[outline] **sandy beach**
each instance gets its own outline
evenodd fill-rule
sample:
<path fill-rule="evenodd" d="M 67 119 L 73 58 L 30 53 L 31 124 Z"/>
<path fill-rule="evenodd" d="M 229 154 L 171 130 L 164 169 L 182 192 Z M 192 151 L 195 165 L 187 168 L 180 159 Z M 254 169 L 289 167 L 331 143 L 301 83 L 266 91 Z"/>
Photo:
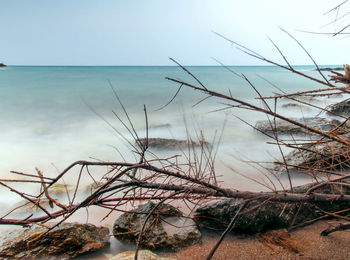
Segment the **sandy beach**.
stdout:
<path fill-rule="evenodd" d="M 328 221 L 320 221 L 309 226 L 290 232 L 290 239 L 288 239 L 287 246 L 279 245 L 262 240 L 259 235 L 249 236 L 227 236 L 219 248 L 212 259 L 218 260 L 237 259 L 350 259 L 350 232 L 346 231 L 336 232 L 324 237 L 319 234 L 331 224 L 338 223 L 332 219 Z M 160 254 L 160 255 L 174 258 L 180 260 L 201 260 L 206 258 L 211 249 L 221 235 L 212 233 L 203 235 L 202 244 L 193 246 L 176 253 L 166 254 Z M 285 231 L 279 231 L 283 234 Z"/>

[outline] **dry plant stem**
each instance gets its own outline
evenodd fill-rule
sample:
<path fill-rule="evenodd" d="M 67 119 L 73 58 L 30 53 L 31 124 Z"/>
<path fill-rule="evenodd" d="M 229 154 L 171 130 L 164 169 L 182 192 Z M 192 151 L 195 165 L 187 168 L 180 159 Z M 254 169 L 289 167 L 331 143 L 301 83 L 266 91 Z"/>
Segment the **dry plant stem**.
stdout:
<path fill-rule="evenodd" d="M 295 225 L 289 228 L 288 231 L 290 231 L 294 230 L 298 228 L 300 228 L 313 223 L 317 222 L 317 221 L 329 218 L 329 216 L 328 215 L 324 215 L 317 218 L 313 219 L 312 219 L 308 221 L 306 221 L 302 223 Z M 341 211 L 335 212 L 333 213 L 337 214 L 340 214 L 345 213 L 350 211 L 350 209 L 346 209 Z"/>
<path fill-rule="evenodd" d="M 346 224 L 340 223 L 340 224 L 334 227 L 331 227 L 331 226 L 325 230 L 322 231 L 320 235 L 323 236 L 327 236 L 332 233 L 338 231 L 342 231 L 350 229 L 350 224 Z"/>
<path fill-rule="evenodd" d="M 255 99 L 267 99 L 284 98 L 298 96 L 302 96 L 306 94 L 324 92 L 328 91 L 341 90 L 350 90 L 350 87 L 348 86 L 344 87 L 335 87 L 324 89 L 318 89 L 306 91 L 302 91 L 288 94 L 281 94 L 273 96 L 258 97 Z M 332 93 L 329 93 L 329 95 L 332 95 Z M 337 94 L 339 94 L 338 92 Z"/>
<path fill-rule="evenodd" d="M 350 221 L 350 218 L 345 216 L 344 216 L 334 213 L 326 211 L 325 211 L 317 206 L 315 207 L 327 216 L 333 217 L 338 219 L 342 219 L 348 221 Z"/>
<path fill-rule="evenodd" d="M 42 187 L 44 191 L 44 193 L 46 197 L 49 201 L 49 204 L 52 209 L 54 206 L 54 204 L 59 207 L 63 209 L 63 210 L 67 210 L 67 206 L 64 205 L 59 202 L 51 197 L 44 181 L 44 177 L 41 171 L 37 168 L 36 169 L 36 170 L 42 181 Z M 38 203 L 40 203 L 39 201 Z"/>
<path fill-rule="evenodd" d="M 218 33 L 214 32 L 215 34 L 231 43 L 240 47 L 239 50 L 240 50 L 248 55 L 260 60 L 266 62 L 284 69 L 292 72 L 296 74 L 314 81 L 323 85 L 325 85 L 329 87 L 337 87 L 333 85 L 326 82 L 313 77 L 307 75 L 301 72 L 289 67 L 290 66 L 285 66 L 271 60 L 267 59 L 259 54 L 232 40 Z"/>
<path fill-rule="evenodd" d="M 323 182 L 316 185 L 312 187 L 308 190 L 307 190 L 305 194 L 309 194 L 315 190 L 320 188 L 324 186 L 329 184 L 330 182 L 334 183 L 338 182 L 339 185 L 341 185 L 343 184 L 339 181 L 343 181 L 342 180 L 350 178 L 350 175 L 346 175 L 339 177 Z"/>
<path fill-rule="evenodd" d="M 168 58 L 175 63 L 183 70 L 187 73 L 193 78 L 205 89 L 206 89 L 206 88 L 199 79 L 192 74 L 192 73 L 179 63 L 175 60 L 172 58 Z"/>
<path fill-rule="evenodd" d="M 338 11 L 342 5 L 343 6 L 347 1 L 348 3 L 348 0 L 344 0 L 344 1 L 332 8 L 323 14 L 325 15 L 335 11 Z M 331 22 L 334 23 L 334 22 L 335 21 Z M 337 17 L 336 19 L 338 19 Z"/>
<path fill-rule="evenodd" d="M 30 174 L 25 173 L 16 171 L 10 171 L 11 173 L 20 175 L 30 177 L 38 178 L 42 179 L 40 177 L 36 175 Z M 51 180 L 51 181 L 55 179 L 47 177 L 46 177 L 42 177 L 46 180 Z"/>
<path fill-rule="evenodd" d="M 145 154 L 147 150 L 149 145 L 148 142 L 148 119 L 146 107 L 144 104 L 144 110 L 146 126 L 146 137 L 145 142 L 139 144 L 139 145 L 141 149 L 140 155 L 139 164 L 142 164 L 144 162 L 145 158 Z M 134 168 L 132 171 L 131 177 L 134 178 L 135 178 L 137 172 L 137 168 Z M 138 144 L 137 140 L 139 139 L 135 140 Z"/>
<path fill-rule="evenodd" d="M 78 209 L 84 207 L 91 205 L 99 205 L 99 201 L 95 199 L 104 193 L 126 187 L 134 187 L 177 192 L 182 192 L 194 195 L 205 195 L 206 197 L 219 198 L 239 198 L 251 200 L 258 200 L 263 201 L 267 199 L 271 201 L 286 202 L 316 202 L 339 203 L 346 201 L 350 202 L 350 195 L 323 194 L 321 193 L 302 194 L 283 192 L 280 193 L 276 192 L 253 192 L 224 189 L 220 189 L 220 191 L 216 191 L 211 189 L 198 187 L 192 187 L 180 185 L 163 184 L 132 181 L 130 182 L 124 183 L 100 190 L 89 197 L 79 204 L 70 206 L 68 210 L 63 210 L 55 212 L 46 216 L 33 218 L 29 218 L 25 220 L 11 219 L 0 219 L 0 224 L 26 225 L 30 223 L 46 221 L 52 219 L 65 215 L 64 220 L 60 221 L 59 224 L 66 220 L 70 216 Z"/>
<path fill-rule="evenodd" d="M 328 80 L 323 74 L 320 69 L 318 65 L 310 54 L 300 42 L 292 35 L 288 32 L 282 28 L 280 27 L 281 30 L 285 33 L 298 44 L 310 59 L 316 67 L 316 69 L 321 76 L 329 86 L 331 86 L 330 82 Z M 294 69 L 292 68 L 291 68 L 292 70 Z"/>
<path fill-rule="evenodd" d="M 119 162 L 104 162 L 82 161 L 76 161 L 70 165 L 61 173 L 49 184 L 47 188 L 51 186 L 59 180 L 70 170 L 75 166 L 77 165 L 86 166 L 116 166 L 129 167 L 143 169 L 152 171 L 165 174 L 169 176 L 171 176 L 190 181 L 207 187 L 218 191 L 218 187 L 209 183 L 187 176 L 182 175 L 177 172 L 168 171 L 163 169 L 158 168 L 149 164 L 138 164 Z"/>
<path fill-rule="evenodd" d="M 291 177 L 289 169 L 287 165 L 287 162 L 283 152 L 281 148 L 281 144 L 280 144 L 276 128 L 276 117 L 274 117 L 274 133 L 275 139 L 277 143 L 278 148 L 282 157 L 286 172 L 287 172 L 288 180 L 289 180 L 289 184 L 291 192 L 293 192 L 293 187 L 291 179 Z M 275 103 L 274 112 L 276 115 L 277 105 L 277 99 L 274 99 Z"/>
<path fill-rule="evenodd" d="M 208 256 L 207 256 L 206 260 L 208 260 L 212 259 L 213 256 L 220 245 L 224 239 L 227 234 L 231 231 L 234 226 L 235 223 L 238 218 L 241 211 L 247 206 L 249 202 L 247 201 L 243 201 L 245 202 L 242 202 L 234 217 L 231 220 L 231 221 L 226 229 L 222 234 L 220 238 L 213 248 L 212 249 Z"/>
<path fill-rule="evenodd" d="M 39 204 L 41 203 L 36 203 L 38 202 L 31 199 L 27 196 L 26 196 L 21 192 L 7 185 L 2 182 L 0 182 L 0 186 L 1 185 L 7 188 L 11 191 L 17 194 L 26 200 L 27 200 L 33 204 L 34 205 L 38 206 L 42 211 L 46 213 L 47 217 L 52 217 L 52 215 L 44 208 Z M 1 221 L 0 219 L 0 223 L 1 225 Z"/>
<path fill-rule="evenodd" d="M 327 133 L 308 126 L 299 122 L 286 117 L 281 115 L 259 107 L 241 100 L 213 91 L 204 89 L 194 85 L 175 79 L 167 77 L 165 79 L 187 86 L 196 90 L 199 90 L 209 95 L 225 99 L 241 104 L 250 108 L 258 112 L 261 112 L 283 120 L 300 127 L 309 130 L 309 131 L 328 138 L 330 139 L 349 146 L 350 142 L 349 141 L 345 139 L 338 136 L 330 135 Z"/>
<path fill-rule="evenodd" d="M 47 181 L 43 182 L 39 180 L 26 180 L 10 179 L 0 179 L 0 182 L 7 182 L 22 183 L 36 183 L 40 184 L 45 183 L 45 184 L 49 184 L 52 183 Z"/>

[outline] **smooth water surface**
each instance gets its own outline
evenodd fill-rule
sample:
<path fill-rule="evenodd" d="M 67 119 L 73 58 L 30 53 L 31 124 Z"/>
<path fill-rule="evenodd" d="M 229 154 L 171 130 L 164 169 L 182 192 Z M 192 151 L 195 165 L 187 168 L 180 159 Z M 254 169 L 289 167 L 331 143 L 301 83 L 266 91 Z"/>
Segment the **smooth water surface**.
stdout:
<path fill-rule="evenodd" d="M 132 144 L 134 141 L 128 132 L 118 120 L 112 110 L 127 123 L 125 115 L 114 93 L 114 89 L 127 111 L 140 137 L 145 137 L 145 127 L 144 104 L 147 109 L 150 137 L 176 138 L 185 139 L 189 132 L 194 139 L 201 130 L 207 140 L 218 139 L 220 132 L 225 124 L 222 140 L 217 157 L 217 170 L 225 182 L 240 187 L 247 183 L 229 170 L 231 166 L 248 175 L 254 171 L 238 161 L 236 157 L 258 161 L 272 160 L 279 155 L 275 147 L 266 145 L 266 138 L 238 119 L 238 117 L 252 124 L 259 119 L 266 119 L 265 115 L 238 108 L 220 110 L 226 106 L 227 101 L 212 97 L 195 106 L 194 105 L 205 97 L 203 93 L 184 87 L 171 104 L 160 110 L 175 94 L 179 85 L 165 79 L 167 77 L 184 80 L 196 85 L 200 85 L 185 72 L 177 67 L 31 67 L 12 66 L 0 69 L 0 123 L 1 127 L 0 144 L 0 176 L 13 178 L 9 172 L 13 170 L 35 173 L 35 166 L 51 177 L 76 160 L 135 161 L 129 145 L 119 137 L 116 130 L 123 134 Z M 243 73 L 263 95 L 270 95 L 274 92 L 280 92 L 271 86 L 270 82 L 287 92 L 310 89 L 321 86 L 277 67 L 264 67 L 229 67 L 237 73 Z M 222 67 L 191 67 L 187 68 L 208 88 L 261 106 L 261 101 L 254 99 L 258 96 L 246 81 Z M 278 106 L 279 112 L 289 116 L 306 116 L 315 115 L 314 111 L 284 110 Z M 317 73 L 306 65 L 297 68 L 316 77 Z M 180 152 L 174 151 L 163 154 L 168 155 Z M 161 151 L 158 156 L 163 156 Z"/>

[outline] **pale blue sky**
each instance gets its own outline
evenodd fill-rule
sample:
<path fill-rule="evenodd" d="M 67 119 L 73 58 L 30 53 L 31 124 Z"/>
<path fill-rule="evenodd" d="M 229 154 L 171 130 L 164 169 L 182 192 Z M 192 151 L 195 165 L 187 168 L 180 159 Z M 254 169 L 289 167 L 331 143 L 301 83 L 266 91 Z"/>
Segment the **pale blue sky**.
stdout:
<path fill-rule="evenodd" d="M 0 60 L 8 64 L 27 65 L 173 65 L 167 58 L 172 57 L 186 65 L 216 65 L 211 56 L 229 65 L 244 65 L 261 64 L 237 50 L 226 41 L 213 34 L 211 30 L 216 31 L 261 53 L 268 57 L 274 58 L 278 56 L 266 36 L 273 38 L 294 64 L 309 64 L 309 60 L 291 40 L 279 30 L 278 26 L 285 28 L 300 40 L 320 64 L 340 64 L 349 62 L 348 39 L 335 38 L 297 32 L 296 29 L 317 30 L 332 19 L 332 15 L 326 16 L 322 14 L 340 1 L 320 0 L 297 0 L 291 1 L 269 0 L 172 0 L 59 0 L 0 0 Z M 332 26 L 326 30 L 333 31 Z"/>

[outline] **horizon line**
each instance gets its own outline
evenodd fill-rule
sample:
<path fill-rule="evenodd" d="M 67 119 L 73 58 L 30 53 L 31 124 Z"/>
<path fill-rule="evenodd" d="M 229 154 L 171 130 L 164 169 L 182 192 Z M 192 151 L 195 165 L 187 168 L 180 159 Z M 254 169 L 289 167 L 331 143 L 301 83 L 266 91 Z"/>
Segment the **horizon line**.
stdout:
<path fill-rule="evenodd" d="M 11 66 L 26 67 L 178 67 L 178 65 L 33 65 L 35 64 L 27 65 L 29 64 L 24 65 L 18 64 L 14 64 L 10 65 L 6 64 L 6 66 L 11 67 Z M 274 65 L 224 65 L 225 66 L 232 67 L 278 67 L 280 66 Z M 224 66 L 223 65 L 184 65 L 182 66 L 189 67 L 222 67 Z M 344 66 L 341 64 L 318 64 L 318 66 Z M 295 64 L 291 66 L 312 66 L 317 67 L 313 64 Z"/>

